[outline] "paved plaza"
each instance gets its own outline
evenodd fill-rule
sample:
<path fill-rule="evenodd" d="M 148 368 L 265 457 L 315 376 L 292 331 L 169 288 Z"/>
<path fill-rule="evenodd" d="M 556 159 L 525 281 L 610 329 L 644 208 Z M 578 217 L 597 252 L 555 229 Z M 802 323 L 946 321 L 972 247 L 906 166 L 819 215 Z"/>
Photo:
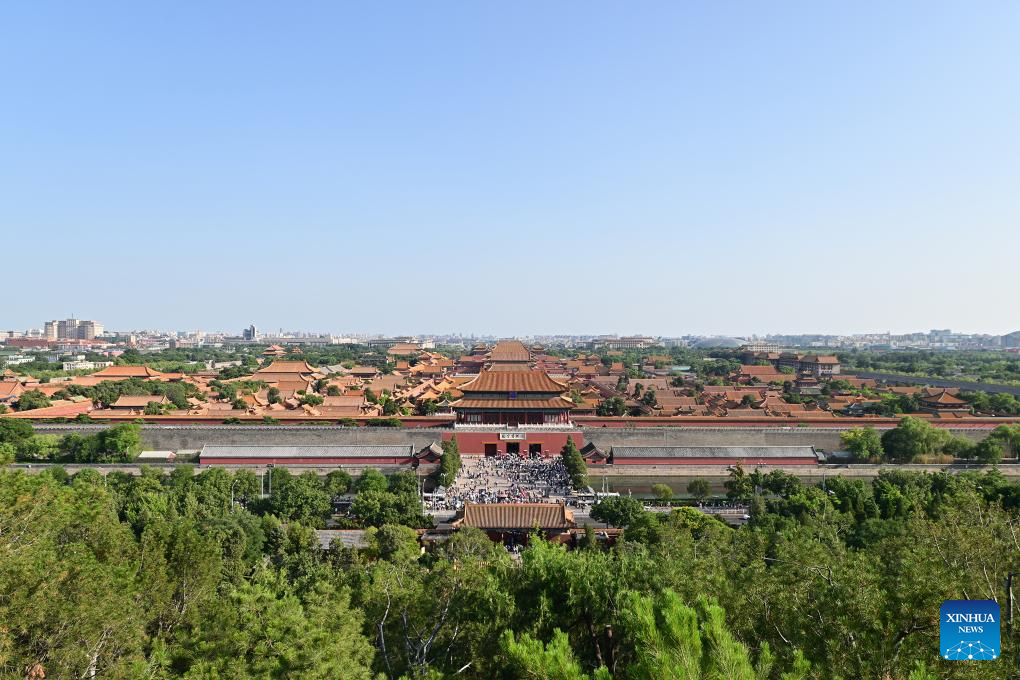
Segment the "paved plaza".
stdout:
<path fill-rule="evenodd" d="M 496 457 L 482 457 L 464 456 L 461 468 L 453 485 L 446 489 L 445 499 L 431 502 L 429 509 L 435 511 L 459 509 L 466 502 L 483 503 L 557 502 L 568 498 L 571 493 L 568 473 L 559 457 L 550 459 L 537 456 L 509 454 Z"/>

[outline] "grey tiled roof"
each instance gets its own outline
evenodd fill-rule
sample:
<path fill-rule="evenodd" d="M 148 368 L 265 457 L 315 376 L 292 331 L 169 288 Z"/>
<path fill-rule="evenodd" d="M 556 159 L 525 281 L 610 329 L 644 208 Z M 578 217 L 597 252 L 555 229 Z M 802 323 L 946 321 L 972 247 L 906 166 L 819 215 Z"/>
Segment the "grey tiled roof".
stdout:
<path fill-rule="evenodd" d="M 410 445 L 346 445 L 324 446 L 272 446 L 244 445 L 240 446 L 218 445 L 208 445 L 202 448 L 201 458 L 326 458 L 405 457 L 414 456 L 414 448 Z"/>

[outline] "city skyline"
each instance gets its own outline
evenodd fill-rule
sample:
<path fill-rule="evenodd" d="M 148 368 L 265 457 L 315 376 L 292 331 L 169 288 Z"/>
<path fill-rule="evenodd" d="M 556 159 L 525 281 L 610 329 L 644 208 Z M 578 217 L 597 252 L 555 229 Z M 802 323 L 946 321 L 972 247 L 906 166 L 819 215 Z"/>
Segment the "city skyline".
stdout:
<path fill-rule="evenodd" d="M 986 336 L 997 337 L 1017 332 L 1016 330 L 999 333 L 978 330 L 974 331 L 935 326 L 924 329 L 897 331 L 860 331 L 844 333 L 829 333 L 821 331 L 788 332 L 784 331 L 762 332 L 758 331 L 726 333 L 714 332 L 703 333 L 691 331 L 675 334 L 650 332 L 646 329 L 624 332 L 601 331 L 597 332 L 583 332 L 564 330 L 552 332 L 524 332 L 498 333 L 482 331 L 460 330 L 386 332 L 381 330 L 356 331 L 348 329 L 306 328 L 275 326 L 253 323 L 246 324 L 239 329 L 225 328 L 201 328 L 192 324 L 176 328 L 170 327 L 136 327 L 120 324 L 111 325 L 100 321 L 80 319 L 73 316 L 65 320 L 47 319 L 45 324 L 29 325 L 20 328 L 0 327 L 0 333 L 23 333 L 38 332 L 47 337 L 46 327 L 72 322 L 94 325 L 100 334 L 104 331 L 111 333 L 139 332 L 189 334 L 193 333 L 218 334 L 233 336 L 247 335 L 250 327 L 256 329 L 259 337 L 307 336 L 326 335 L 360 337 L 483 337 L 491 338 L 534 337 L 625 337 L 647 336 L 658 338 L 703 337 L 730 337 L 744 339 L 784 336 L 863 337 L 868 336 L 904 336 L 943 333 L 955 336 Z"/>

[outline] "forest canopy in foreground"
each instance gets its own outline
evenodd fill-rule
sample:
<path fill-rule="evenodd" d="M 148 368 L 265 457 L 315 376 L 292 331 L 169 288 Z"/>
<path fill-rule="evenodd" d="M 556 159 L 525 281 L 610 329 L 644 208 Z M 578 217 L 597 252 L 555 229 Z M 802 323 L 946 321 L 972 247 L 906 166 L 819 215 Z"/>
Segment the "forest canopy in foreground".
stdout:
<path fill-rule="evenodd" d="M 313 529 L 274 517 L 271 504 L 230 507 L 232 476 L 223 470 L 165 476 L 147 469 L 142 476 L 105 479 L 91 470 L 69 478 L 58 468 L 38 475 L 0 471 L 0 676 L 19 678 L 431 678 L 582 679 L 724 678 L 728 680 L 1017 678 L 1017 636 L 1004 633 L 1002 658 L 993 662 L 946 662 L 937 658 L 939 605 L 946 599 L 1003 599 L 1006 573 L 1020 570 L 1020 489 L 996 472 L 956 476 L 887 472 L 872 483 L 834 478 L 824 488 L 804 487 L 774 475 L 762 495 L 753 496 L 750 524 L 735 530 L 688 507 L 660 517 L 624 503 L 602 509 L 626 526 L 625 540 L 607 551 L 590 542 L 573 552 L 535 539 L 518 561 L 477 531 L 463 530 L 434 552 L 421 555 L 415 531 L 403 525 L 369 528 L 369 548 L 320 550 Z"/>

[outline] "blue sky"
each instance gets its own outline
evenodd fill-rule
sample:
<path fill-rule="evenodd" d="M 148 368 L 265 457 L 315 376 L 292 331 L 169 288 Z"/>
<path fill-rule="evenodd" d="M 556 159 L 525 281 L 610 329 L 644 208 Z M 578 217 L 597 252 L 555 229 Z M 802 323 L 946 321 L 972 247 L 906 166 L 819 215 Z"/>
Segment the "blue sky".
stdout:
<path fill-rule="evenodd" d="M 939 327 L 998 333 L 1020 329 L 1017 253 L 1020 246 L 1020 51 L 1020 5 L 1014 2 L 708 3 L 647 2 L 95 3 L 36 1 L 0 4 L 0 237 L 7 291 L 0 306 L 0 328 L 24 328 L 73 313 L 118 328 L 240 329 L 243 325 L 357 332 L 598 333 L 718 333 L 906 331 Z"/>

